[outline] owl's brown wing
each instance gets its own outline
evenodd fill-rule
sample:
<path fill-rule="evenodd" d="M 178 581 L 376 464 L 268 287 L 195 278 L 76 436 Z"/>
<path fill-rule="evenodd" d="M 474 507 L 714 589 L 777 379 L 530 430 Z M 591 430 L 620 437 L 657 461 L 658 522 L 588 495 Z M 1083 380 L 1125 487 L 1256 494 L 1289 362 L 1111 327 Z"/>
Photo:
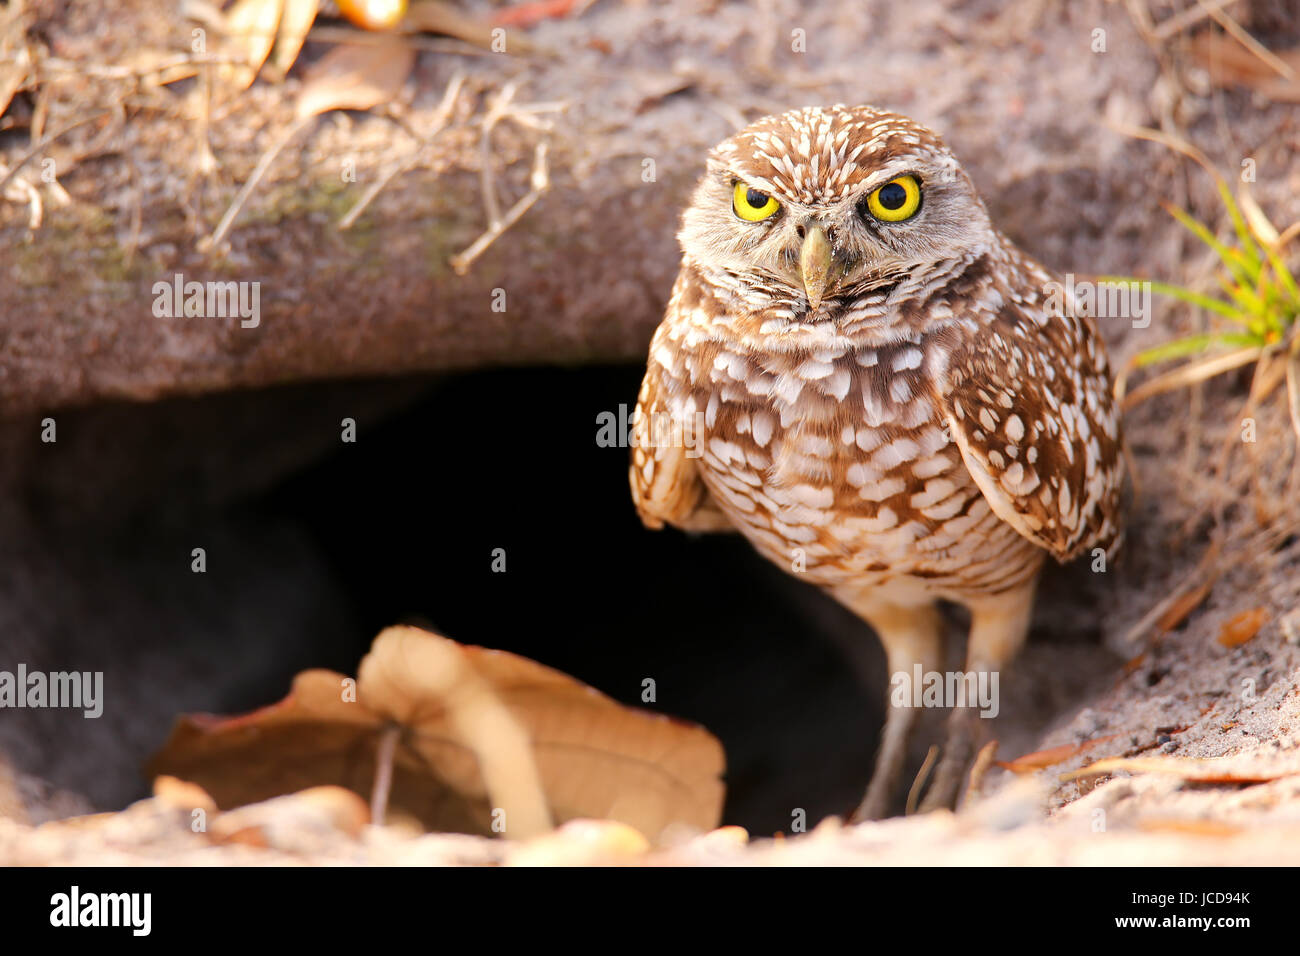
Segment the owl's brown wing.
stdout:
<path fill-rule="evenodd" d="M 1037 296 L 1008 297 L 996 318 L 956 344 L 941 382 L 937 382 L 937 396 L 967 467 L 996 515 L 1062 562 L 1094 547 L 1110 552 L 1121 536 L 1121 496 L 1124 474 L 1119 410 L 1112 397 L 1111 379 L 1104 347 L 1090 321 L 1046 306 Z"/>
<path fill-rule="evenodd" d="M 633 500 L 643 524 L 652 529 L 662 528 L 665 523 L 690 531 L 712 531 L 735 530 L 734 526 L 718 508 L 707 491 L 696 464 L 703 435 L 702 425 L 682 401 L 671 402 L 674 386 L 682 387 L 656 358 L 656 349 L 653 345 L 632 421 L 632 459 L 629 475 Z M 654 339 L 657 346 L 663 333 L 661 328 Z"/>

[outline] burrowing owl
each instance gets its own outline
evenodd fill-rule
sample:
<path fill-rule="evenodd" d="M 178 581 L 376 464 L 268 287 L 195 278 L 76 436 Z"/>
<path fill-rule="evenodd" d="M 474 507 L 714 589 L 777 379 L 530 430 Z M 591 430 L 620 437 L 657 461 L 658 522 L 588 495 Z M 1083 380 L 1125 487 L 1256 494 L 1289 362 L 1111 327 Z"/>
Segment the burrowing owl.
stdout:
<path fill-rule="evenodd" d="M 955 602 L 971 610 L 966 671 L 998 671 L 1013 658 L 1026 637 L 1037 575 L 1047 553 L 1060 561 L 1118 544 L 1123 462 L 1107 357 L 1092 322 L 1052 296 L 1052 278 L 995 229 L 967 174 L 936 134 L 903 116 L 870 107 L 804 108 L 760 120 L 715 147 L 681 224 L 682 266 L 664 319 L 654 335 L 634 422 L 631 486 L 636 506 L 646 526 L 706 530 L 738 529 L 767 558 L 831 593 L 870 624 L 884 645 L 891 675 L 936 672 L 942 667 L 940 600 Z M 901 771 L 916 710 L 893 702 L 859 818 L 883 816 Z M 972 710 L 956 707 L 925 806 L 952 804 L 972 751 Z"/>

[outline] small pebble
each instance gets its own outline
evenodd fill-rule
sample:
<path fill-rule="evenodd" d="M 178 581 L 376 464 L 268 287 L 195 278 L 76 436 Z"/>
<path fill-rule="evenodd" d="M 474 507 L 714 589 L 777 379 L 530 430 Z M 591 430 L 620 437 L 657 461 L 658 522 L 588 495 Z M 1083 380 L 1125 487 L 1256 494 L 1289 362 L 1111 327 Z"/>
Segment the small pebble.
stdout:
<path fill-rule="evenodd" d="M 512 847 L 508 852 L 505 861 L 507 866 L 577 866 L 608 865 L 630 862 L 649 851 L 650 844 L 640 832 L 625 824 L 607 820 L 576 819 L 567 822 L 557 829 Z"/>

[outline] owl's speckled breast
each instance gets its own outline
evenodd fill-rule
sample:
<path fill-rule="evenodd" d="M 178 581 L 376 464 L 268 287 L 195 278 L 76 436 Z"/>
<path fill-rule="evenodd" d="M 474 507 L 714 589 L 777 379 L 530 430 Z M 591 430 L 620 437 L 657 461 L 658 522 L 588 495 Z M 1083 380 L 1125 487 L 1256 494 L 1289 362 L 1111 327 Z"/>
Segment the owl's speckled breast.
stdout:
<path fill-rule="evenodd" d="M 696 422 L 700 475 L 717 504 L 765 557 L 821 586 L 916 587 L 929 594 L 949 597 L 992 592 L 1024 582 L 1041 564 L 1041 552 L 995 515 L 968 472 L 933 397 L 933 380 L 945 355 L 937 336 L 911 332 L 901 340 L 873 346 L 843 343 L 821 349 L 761 350 L 729 336 L 709 334 L 690 322 L 664 324 L 650 353 L 672 385 L 670 407 L 677 420 Z"/>

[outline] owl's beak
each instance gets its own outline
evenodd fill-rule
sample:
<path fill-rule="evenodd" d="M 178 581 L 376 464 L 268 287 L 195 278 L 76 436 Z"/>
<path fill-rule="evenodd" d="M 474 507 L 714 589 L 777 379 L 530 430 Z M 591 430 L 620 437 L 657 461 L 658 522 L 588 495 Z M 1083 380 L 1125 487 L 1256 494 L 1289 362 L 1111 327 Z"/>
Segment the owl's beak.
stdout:
<path fill-rule="evenodd" d="M 810 310 L 815 311 L 819 306 L 829 287 L 833 286 L 833 274 L 835 267 L 832 248 L 824 229 L 820 224 L 809 223 L 800 251 L 800 271 Z"/>

